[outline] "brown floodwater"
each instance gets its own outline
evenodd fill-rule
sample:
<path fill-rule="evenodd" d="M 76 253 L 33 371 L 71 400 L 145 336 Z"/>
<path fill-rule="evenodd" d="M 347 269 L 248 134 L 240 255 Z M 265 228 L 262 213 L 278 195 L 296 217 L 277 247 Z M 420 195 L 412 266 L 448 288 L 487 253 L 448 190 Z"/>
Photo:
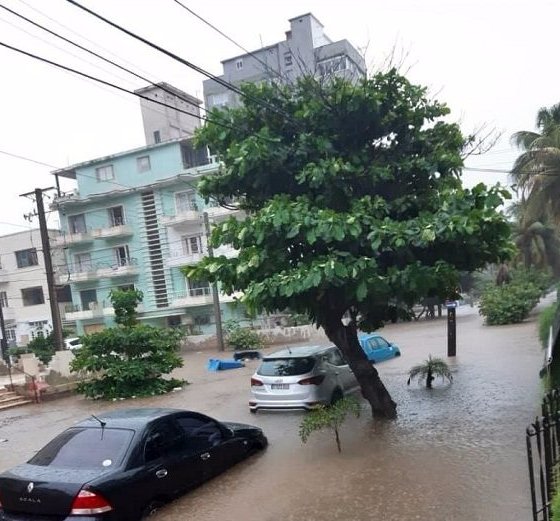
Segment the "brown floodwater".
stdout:
<path fill-rule="evenodd" d="M 0 471 L 26 459 L 49 438 L 78 419 L 106 408 L 150 405 L 180 407 L 199 410 L 220 419 L 252 423 L 263 428 L 271 443 L 268 449 L 162 509 L 154 521 L 200 520 L 286 521 L 299 520 L 459 521 L 525 521 L 531 517 L 525 448 L 525 428 L 537 412 L 542 389 L 538 376 L 543 356 L 537 340 L 535 317 L 520 325 L 487 328 L 472 308 L 459 308 L 457 322 L 458 356 L 450 362 L 455 376 L 452 386 L 438 381 L 431 391 L 416 384 L 406 385 L 408 368 L 431 355 L 446 355 L 446 324 L 445 319 L 387 326 L 381 333 L 400 346 L 403 356 L 377 365 L 382 378 L 398 406 L 398 420 L 387 422 L 372 419 L 365 404 L 360 419 L 350 418 L 341 431 L 343 451 L 339 454 L 330 432 L 314 433 L 305 446 L 299 441 L 298 428 L 304 413 L 248 413 L 248 378 L 256 366 L 254 361 L 239 370 L 208 374 L 204 368 L 210 353 L 186 354 L 186 366 L 177 373 L 193 383 L 186 390 L 163 397 L 102 404 L 74 397 L 0 413 L 0 437 L 9 440 L 0 444 Z"/>

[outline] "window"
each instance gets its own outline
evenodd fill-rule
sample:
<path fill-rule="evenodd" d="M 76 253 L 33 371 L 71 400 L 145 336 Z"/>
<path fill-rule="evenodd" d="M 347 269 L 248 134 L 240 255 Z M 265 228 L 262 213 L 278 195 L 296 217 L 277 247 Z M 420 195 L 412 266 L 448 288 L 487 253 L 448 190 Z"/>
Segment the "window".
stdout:
<path fill-rule="evenodd" d="M 68 226 L 70 234 L 86 233 L 86 229 L 85 214 L 78 214 L 74 215 L 68 217 Z"/>
<path fill-rule="evenodd" d="M 328 351 L 325 355 L 324 359 L 330 364 L 336 366 L 341 366 L 346 365 L 346 362 L 343 357 L 339 350 L 337 348 L 333 348 Z"/>
<path fill-rule="evenodd" d="M 120 226 L 125 224 L 124 211 L 123 206 L 118 206 L 114 207 L 108 208 L 109 222 L 110 227 Z"/>
<path fill-rule="evenodd" d="M 114 176 L 113 165 L 108 165 L 96 168 L 96 177 L 98 182 L 106 181 L 114 179 Z"/>
<path fill-rule="evenodd" d="M 379 348 L 385 348 L 389 347 L 389 343 L 384 339 L 380 337 L 377 337 L 376 340 L 378 349 Z"/>
<path fill-rule="evenodd" d="M 199 326 L 202 325 L 208 325 L 212 323 L 212 316 L 210 315 L 198 315 L 194 317 L 194 324 Z"/>
<path fill-rule="evenodd" d="M 223 106 L 228 104 L 229 98 L 228 92 L 226 92 L 222 93 L 212 94 L 208 96 L 208 106 L 209 108 L 219 106 Z"/>
<path fill-rule="evenodd" d="M 208 281 L 194 280 L 188 280 L 189 294 L 191 297 L 209 295 L 210 293 L 210 286 Z"/>
<path fill-rule="evenodd" d="M 126 266 L 130 264 L 130 260 L 129 249 L 127 245 L 121 246 L 114 248 L 114 252 L 117 264 L 117 266 Z"/>
<path fill-rule="evenodd" d="M 317 64 L 319 75 L 324 76 L 329 75 L 341 71 L 346 70 L 348 61 L 346 56 L 338 56 L 332 58 L 326 59 L 322 61 Z"/>
<path fill-rule="evenodd" d="M 137 169 L 139 173 L 141 173 L 146 172 L 151 170 L 150 157 L 148 156 L 142 156 L 137 158 Z"/>
<path fill-rule="evenodd" d="M 24 306 L 30 306 L 44 304 L 45 300 L 44 299 L 43 288 L 40 286 L 37 287 L 25 288 L 21 290 L 23 303 Z"/>
<path fill-rule="evenodd" d="M 154 142 L 156 144 L 161 142 L 161 137 L 160 132 L 161 131 L 157 130 L 153 132 Z"/>
<path fill-rule="evenodd" d="M 102 430 L 98 428 L 71 428 L 56 437 L 35 455 L 28 463 L 39 466 L 49 466 L 60 468 L 100 469 L 120 466 L 133 437 L 134 431 L 126 429 L 112 429 L 107 427 Z"/>
<path fill-rule="evenodd" d="M 88 290 L 84 290 L 80 291 L 80 298 L 82 306 L 82 310 L 86 311 L 95 308 L 97 304 L 97 294 L 95 289 L 90 289 Z"/>
<path fill-rule="evenodd" d="M 5 291 L 1 291 L 0 294 L 0 305 L 2 308 L 6 308 L 10 306 L 8 306 L 8 301 L 7 292 Z"/>
<path fill-rule="evenodd" d="M 18 268 L 24 268 L 38 265 L 38 259 L 35 247 L 30 249 L 22 250 L 15 252 L 17 264 Z"/>
<path fill-rule="evenodd" d="M 177 418 L 177 422 L 182 432 L 185 443 L 185 447 L 188 454 L 196 454 L 200 452 L 206 451 L 219 444 L 222 440 L 223 435 L 218 425 L 214 422 L 206 418 L 189 416 L 182 416 Z"/>
<path fill-rule="evenodd" d="M 75 272 L 87 272 L 93 270 L 91 259 L 91 253 L 81 253 L 74 256 L 75 264 Z"/>
<path fill-rule="evenodd" d="M 315 364 L 315 358 L 311 357 L 295 357 L 291 358 L 265 358 L 256 373 L 263 376 L 293 376 L 305 374 L 311 372 Z"/>
<path fill-rule="evenodd" d="M 196 195 L 194 191 L 188 191 L 184 192 L 180 192 L 175 194 L 176 206 L 176 213 L 182 213 L 190 211 L 198 211 L 198 205 L 196 199 Z"/>
<path fill-rule="evenodd" d="M 16 343 L 16 329 L 14 328 L 7 328 L 6 331 L 6 338 L 8 342 L 8 343 L 12 344 Z"/>
<path fill-rule="evenodd" d="M 292 56 L 291 52 L 288 52 L 284 53 L 284 65 L 287 67 L 291 67 L 292 65 Z"/>
<path fill-rule="evenodd" d="M 184 237 L 184 241 L 185 255 L 191 255 L 200 254 L 203 252 L 202 245 L 202 235 L 198 234 L 200 235 L 196 235 Z"/>
<path fill-rule="evenodd" d="M 147 438 L 144 451 L 144 457 L 146 462 L 148 462 L 171 455 L 181 449 L 184 436 L 180 429 L 174 424 L 168 421 L 164 421 L 153 427 Z"/>
<path fill-rule="evenodd" d="M 239 70 L 243 69 L 243 59 L 237 59 L 235 65 L 237 70 Z"/>

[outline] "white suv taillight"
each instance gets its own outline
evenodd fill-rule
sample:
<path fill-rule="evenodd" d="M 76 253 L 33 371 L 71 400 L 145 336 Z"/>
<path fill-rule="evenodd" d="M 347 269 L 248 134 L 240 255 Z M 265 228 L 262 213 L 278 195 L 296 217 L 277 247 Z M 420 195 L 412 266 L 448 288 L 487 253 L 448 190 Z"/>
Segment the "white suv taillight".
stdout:
<path fill-rule="evenodd" d="M 70 514 L 73 515 L 92 515 L 104 513 L 112 510 L 112 507 L 106 499 L 101 495 L 91 491 L 81 489 L 73 502 Z"/>

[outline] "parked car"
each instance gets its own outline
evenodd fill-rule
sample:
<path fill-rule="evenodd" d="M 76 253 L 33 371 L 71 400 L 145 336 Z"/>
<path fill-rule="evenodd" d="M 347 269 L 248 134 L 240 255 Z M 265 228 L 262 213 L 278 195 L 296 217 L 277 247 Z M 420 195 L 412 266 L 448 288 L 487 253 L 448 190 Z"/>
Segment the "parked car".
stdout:
<path fill-rule="evenodd" d="M 400 348 L 396 345 L 389 342 L 383 337 L 380 335 L 375 333 L 373 334 L 363 334 L 359 335 L 359 342 L 368 359 L 373 363 L 380 362 L 391 358 L 401 356 Z"/>
<path fill-rule="evenodd" d="M 262 409 L 276 410 L 289 409 L 311 409 L 320 404 L 329 404 L 359 389 L 356 378 L 339 350 L 333 346 L 307 346 L 287 348 L 264 357 L 259 367 L 251 379 L 252 400 L 248 403 L 252 413 Z"/>
<path fill-rule="evenodd" d="M 243 424 L 217 421 L 205 415 L 185 410 L 154 408 L 150 409 L 122 409 L 86 419 L 57 436 L 26 463 L 0 474 L 0 521 L 43 521 L 47 519 L 61 521 L 136 521 L 149 515 L 165 502 L 211 478 L 254 452 L 266 447 L 267 439 L 261 429 Z"/>
<path fill-rule="evenodd" d="M 68 338 L 64 339 L 65 349 L 69 350 L 73 350 L 78 349 L 82 347 L 81 339 L 78 337 L 74 337 L 72 338 Z"/>

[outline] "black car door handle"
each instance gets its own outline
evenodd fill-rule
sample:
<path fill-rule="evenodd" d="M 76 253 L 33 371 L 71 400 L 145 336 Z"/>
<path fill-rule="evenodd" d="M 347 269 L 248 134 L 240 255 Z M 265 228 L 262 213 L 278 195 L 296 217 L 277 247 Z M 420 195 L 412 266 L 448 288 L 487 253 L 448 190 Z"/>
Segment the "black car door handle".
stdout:
<path fill-rule="evenodd" d="M 208 453 L 204 453 L 200 456 L 202 460 L 207 460 L 212 456 Z"/>
<path fill-rule="evenodd" d="M 156 477 L 159 478 L 163 478 L 167 476 L 168 472 L 166 469 L 161 469 L 156 472 Z"/>

